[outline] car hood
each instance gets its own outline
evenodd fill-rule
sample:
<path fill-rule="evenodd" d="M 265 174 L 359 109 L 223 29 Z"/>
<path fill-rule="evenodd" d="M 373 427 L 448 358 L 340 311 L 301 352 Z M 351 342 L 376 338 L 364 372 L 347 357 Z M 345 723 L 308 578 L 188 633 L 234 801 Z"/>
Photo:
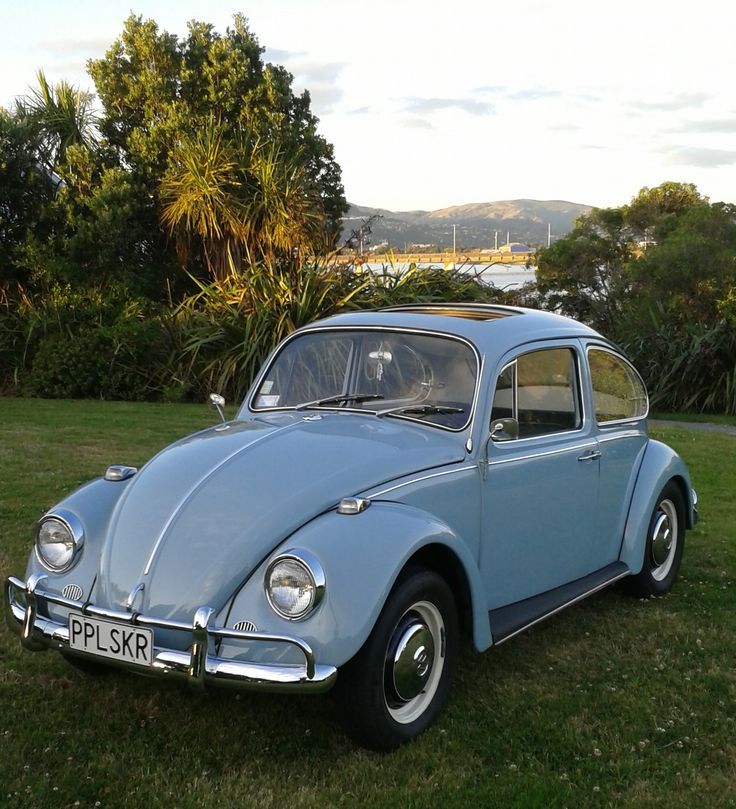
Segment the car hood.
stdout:
<path fill-rule="evenodd" d="M 112 608 L 124 609 L 131 590 L 141 582 L 144 586 L 132 609 L 161 618 L 189 620 L 198 606 L 206 605 L 218 610 L 271 551 L 297 529 L 316 516 L 336 506 L 340 499 L 413 472 L 464 460 L 463 436 L 400 421 L 357 414 L 303 414 L 287 413 L 264 419 L 235 422 L 199 433 L 170 446 L 153 458 L 128 484 L 112 515 L 100 562 L 96 599 Z"/>

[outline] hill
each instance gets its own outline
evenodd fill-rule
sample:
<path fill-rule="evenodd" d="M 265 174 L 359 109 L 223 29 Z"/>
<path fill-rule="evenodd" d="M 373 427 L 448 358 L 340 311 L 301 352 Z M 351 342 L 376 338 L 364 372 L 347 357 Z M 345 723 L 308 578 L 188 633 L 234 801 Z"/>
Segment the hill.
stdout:
<path fill-rule="evenodd" d="M 571 229 L 576 218 L 591 210 L 591 206 L 560 200 L 545 201 L 521 199 L 458 205 L 432 211 L 417 210 L 397 212 L 352 204 L 343 221 L 343 240 L 365 220 L 376 213 L 382 217 L 373 225 L 370 240 L 372 247 L 386 241 L 394 249 L 403 250 L 410 245 L 435 245 L 441 249 L 453 246 L 453 225 L 456 226 L 457 250 L 494 246 L 497 237 L 499 246 L 506 242 L 507 232 L 512 242 L 523 242 L 535 245 L 546 245 L 549 225 L 554 238 L 562 236 Z"/>

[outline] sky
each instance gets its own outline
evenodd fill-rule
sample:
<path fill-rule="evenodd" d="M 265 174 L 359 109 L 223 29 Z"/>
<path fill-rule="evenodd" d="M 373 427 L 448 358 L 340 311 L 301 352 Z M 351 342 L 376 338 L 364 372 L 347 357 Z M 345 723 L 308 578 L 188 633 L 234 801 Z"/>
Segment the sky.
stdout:
<path fill-rule="evenodd" d="M 156 20 L 160 28 L 182 36 L 190 18 L 210 22 L 223 33 L 236 12 L 244 13 L 265 51 L 265 60 L 283 64 L 293 73 L 297 90 L 309 89 L 322 136 L 334 145 L 349 202 L 392 210 L 435 209 L 458 204 L 520 198 L 567 200 L 597 206 L 615 206 L 629 201 L 640 188 L 671 180 L 693 183 L 712 201 L 736 202 L 736 45 L 736 5 L 728 0 L 701 0 L 695 3 L 619 0 L 456 0 L 440 3 L 423 0 L 253 0 L 239 5 L 225 0 L 123 0 L 0 0 L 0 103 L 6 107 L 32 87 L 40 67 L 53 82 L 63 78 L 85 89 L 95 90 L 85 68 L 86 59 L 101 57 L 118 35 L 129 12 Z"/>

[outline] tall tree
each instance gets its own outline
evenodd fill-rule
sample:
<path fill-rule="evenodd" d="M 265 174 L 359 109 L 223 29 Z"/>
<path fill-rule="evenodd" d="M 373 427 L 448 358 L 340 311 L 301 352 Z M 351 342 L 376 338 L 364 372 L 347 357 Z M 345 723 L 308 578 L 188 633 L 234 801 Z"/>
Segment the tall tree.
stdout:
<path fill-rule="evenodd" d="M 180 249 L 185 242 L 180 231 L 190 226 L 189 242 L 199 240 L 200 250 L 179 251 L 190 258 L 199 252 L 210 269 L 222 266 L 220 257 L 242 240 L 241 228 L 253 227 L 252 220 L 236 223 L 234 217 L 243 205 L 243 189 L 252 189 L 250 213 L 258 197 L 256 170 L 264 171 L 270 165 L 292 181 L 282 186 L 282 200 L 292 199 L 286 212 L 300 221 L 321 222 L 324 243 L 335 244 L 341 218 L 347 208 L 333 149 L 317 132 L 317 118 L 311 113 L 308 93 L 294 94 L 291 75 L 281 67 L 262 63 L 262 49 L 243 16 L 236 15 L 233 26 L 220 36 L 211 25 L 192 21 L 185 40 L 160 31 L 153 21 L 130 15 L 121 36 L 103 58 L 88 64 L 104 109 L 99 128 L 118 156 L 119 165 L 129 166 L 141 178 L 152 205 L 163 214 L 166 225 L 177 233 Z M 195 158 L 206 156 L 207 169 L 196 167 Z M 280 242 L 274 232 L 259 241 Z M 217 138 L 212 137 L 213 120 L 217 122 Z M 274 176 L 262 175 L 264 183 Z"/>

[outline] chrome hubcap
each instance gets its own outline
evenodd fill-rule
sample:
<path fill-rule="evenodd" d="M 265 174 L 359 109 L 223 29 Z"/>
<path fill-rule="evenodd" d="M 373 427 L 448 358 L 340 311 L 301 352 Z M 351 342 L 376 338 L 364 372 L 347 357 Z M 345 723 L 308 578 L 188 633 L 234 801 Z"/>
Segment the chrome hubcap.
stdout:
<path fill-rule="evenodd" d="M 430 629 L 419 619 L 411 621 L 404 631 L 399 640 L 393 662 L 393 682 L 395 693 L 401 701 L 407 702 L 421 693 L 431 673 L 434 659 L 434 644 Z"/>
<path fill-rule="evenodd" d="M 444 622 L 441 614 L 435 605 L 426 600 L 414 604 L 407 610 L 397 624 L 387 650 L 384 673 L 384 692 L 389 713 L 396 722 L 407 724 L 419 718 L 431 703 L 437 691 L 444 666 Z"/>
<path fill-rule="evenodd" d="M 678 530 L 678 517 L 674 503 L 668 499 L 660 502 L 653 519 L 650 537 L 650 561 L 651 573 L 654 579 L 661 580 L 667 576 L 671 569 L 674 560 L 677 542 Z"/>

